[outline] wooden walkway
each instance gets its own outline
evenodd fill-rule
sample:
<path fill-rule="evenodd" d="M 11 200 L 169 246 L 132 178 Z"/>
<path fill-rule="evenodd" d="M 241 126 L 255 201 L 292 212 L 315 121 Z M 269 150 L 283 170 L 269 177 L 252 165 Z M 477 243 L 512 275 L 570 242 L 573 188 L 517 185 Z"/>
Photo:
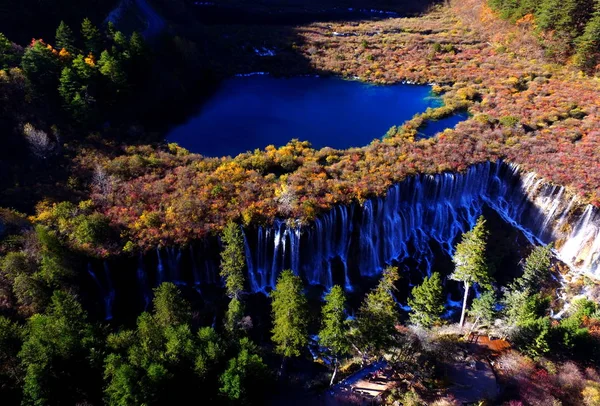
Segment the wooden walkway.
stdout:
<path fill-rule="evenodd" d="M 363 368 L 331 388 L 329 395 L 334 397 L 340 394 L 353 394 L 368 400 L 372 400 L 376 398 L 392 386 L 393 381 L 391 380 L 392 372 L 388 367 L 386 361 L 380 361 Z"/>

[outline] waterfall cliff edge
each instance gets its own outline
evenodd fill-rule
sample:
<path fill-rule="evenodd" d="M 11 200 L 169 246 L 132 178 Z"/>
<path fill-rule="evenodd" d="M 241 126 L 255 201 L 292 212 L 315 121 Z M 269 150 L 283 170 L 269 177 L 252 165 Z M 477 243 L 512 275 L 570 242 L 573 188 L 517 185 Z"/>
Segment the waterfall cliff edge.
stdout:
<path fill-rule="evenodd" d="M 495 211 L 505 220 L 522 231 L 532 242 L 540 244 L 554 243 L 556 256 L 576 271 L 600 277 L 600 214 L 598 208 L 583 204 L 563 187 L 546 183 L 533 173 L 522 173 L 517 165 L 498 162 L 472 166 L 465 173 L 457 174 L 422 175 L 410 178 L 390 188 L 386 196 L 370 199 L 361 205 L 339 206 L 318 218 L 310 225 L 302 227 L 278 220 L 273 226 L 246 230 L 246 252 L 250 284 L 253 292 L 273 288 L 278 274 L 283 268 L 290 268 L 297 272 L 311 284 L 318 284 L 328 287 L 333 283 L 332 266 L 337 261 L 343 268 L 346 287 L 351 288 L 350 275 L 374 276 L 387 264 L 404 260 L 410 256 L 429 272 L 433 254 L 430 242 L 435 241 L 451 256 L 457 236 L 472 227 L 485 204 Z"/>
<path fill-rule="evenodd" d="M 541 244 L 554 243 L 555 255 L 577 273 L 582 273 L 596 278 L 600 277 L 600 211 L 593 206 L 584 204 L 564 187 L 547 183 L 533 173 L 522 171 L 517 165 L 500 162 L 474 165 L 464 172 L 414 176 L 390 188 L 385 196 L 369 199 L 362 203 L 335 207 L 306 226 L 290 220 L 276 220 L 272 225 L 244 228 L 244 236 L 249 288 L 253 292 L 267 292 L 275 286 L 277 277 L 282 270 L 289 268 L 299 274 L 307 283 L 327 288 L 339 283 L 349 290 L 362 278 L 377 276 L 388 263 L 417 266 L 423 274 L 430 273 L 434 256 L 441 251 L 451 255 L 458 237 L 472 226 L 485 207 L 495 211 L 506 221 L 523 232 L 531 242 Z M 214 239 L 192 244 L 186 248 L 166 248 L 140 257 L 135 275 L 146 305 L 149 301 L 149 286 L 168 281 L 196 286 L 218 283 L 219 240 Z M 111 291 L 113 287 L 107 286 L 104 290 Z"/>

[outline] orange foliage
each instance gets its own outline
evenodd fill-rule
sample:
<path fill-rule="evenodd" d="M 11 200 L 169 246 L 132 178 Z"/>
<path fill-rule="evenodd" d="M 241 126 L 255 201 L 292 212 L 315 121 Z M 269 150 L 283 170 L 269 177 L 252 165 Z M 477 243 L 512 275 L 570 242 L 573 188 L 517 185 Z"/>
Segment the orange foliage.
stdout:
<path fill-rule="evenodd" d="M 93 67 L 96 65 L 96 61 L 94 55 L 90 52 L 86 58 L 84 60 L 86 64 Z"/>
<path fill-rule="evenodd" d="M 72 56 L 71 55 L 65 48 L 62 48 L 59 53 L 58 56 L 64 59 L 68 59 Z"/>
<path fill-rule="evenodd" d="M 307 221 L 336 204 L 347 204 L 385 193 L 392 184 L 419 173 L 431 174 L 446 171 L 464 171 L 469 165 L 502 159 L 519 164 L 524 171 L 534 171 L 550 182 L 567 186 L 581 197 L 597 205 L 600 201 L 600 82 L 565 68 L 543 62 L 541 50 L 517 27 L 495 19 L 489 7 L 473 7 L 477 0 L 454 1 L 452 10 L 438 9 L 425 17 L 366 21 L 357 25 L 338 22 L 316 23 L 295 30 L 301 41 L 294 47 L 319 70 L 381 83 L 413 82 L 438 84 L 446 105 L 407 122 L 385 139 L 361 148 L 313 150 L 308 143 L 295 140 L 280 148 L 269 147 L 230 158 L 210 158 L 184 153 L 175 148 L 127 147 L 121 155 L 106 162 L 104 168 L 111 179 L 111 193 L 94 190 L 92 197 L 98 211 L 108 217 L 126 241 L 131 241 L 144 250 L 163 245 L 183 244 L 220 229 L 232 218 L 247 223 L 271 222 L 276 216 Z M 469 109 L 472 118 L 432 139 L 418 140 L 416 134 L 424 119 L 463 108 Z M 451 45 L 446 53 L 432 52 L 433 43 Z M 353 34 L 332 37 L 331 31 Z M 374 63 L 368 59 L 376 61 L 380 73 L 372 70 Z M 368 52 L 364 50 L 363 41 L 368 41 Z"/>
<path fill-rule="evenodd" d="M 531 25 L 533 26 L 535 21 L 535 17 L 534 15 L 530 13 L 531 14 L 527 14 L 518 20 L 516 22 L 517 25 Z"/>

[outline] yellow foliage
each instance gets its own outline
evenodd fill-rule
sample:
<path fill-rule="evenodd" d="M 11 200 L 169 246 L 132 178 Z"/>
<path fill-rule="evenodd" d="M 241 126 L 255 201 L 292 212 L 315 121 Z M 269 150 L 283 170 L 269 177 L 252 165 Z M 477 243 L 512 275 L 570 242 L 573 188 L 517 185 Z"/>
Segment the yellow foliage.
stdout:
<path fill-rule="evenodd" d="M 95 58 L 93 54 L 90 52 L 86 58 L 84 59 L 85 63 L 89 65 L 90 66 L 94 67 L 96 64 Z"/>
<path fill-rule="evenodd" d="M 484 23 L 490 21 L 495 21 L 497 17 L 496 16 L 494 12 L 490 7 L 485 4 L 481 7 L 480 17 L 480 21 Z"/>
<path fill-rule="evenodd" d="M 93 201 L 91 200 L 83 200 L 85 201 L 81 201 L 78 205 L 79 209 L 80 209 L 83 211 L 88 211 L 92 209 L 94 205 Z"/>
<path fill-rule="evenodd" d="M 288 193 L 289 189 L 288 185 L 286 183 L 282 183 L 280 186 L 275 189 L 275 197 L 278 198 Z"/>
<path fill-rule="evenodd" d="M 258 210 L 254 204 L 251 204 L 250 206 L 242 211 L 242 220 L 244 225 L 247 226 L 251 225 L 253 223 L 255 218 L 259 211 Z"/>
<path fill-rule="evenodd" d="M 510 86 L 514 86 L 518 84 L 519 83 L 519 79 L 516 77 L 513 76 L 509 78 L 505 81 L 506 84 Z"/>
<path fill-rule="evenodd" d="M 30 221 L 34 222 L 45 223 L 53 218 L 52 204 L 46 200 L 42 200 L 36 204 L 36 211 L 37 215 L 29 217 Z"/>
<path fill-rule="evenodd" d="M 71 56 L 71 54 L 64 48 L 63 47 L 59 53 L 59 57 L 66 59 L 70 58 Z"/>
<path fill-rule="evenodd" d="M 170 206 L 166 208 L 165 213 L 165 219 L 167 223 L 175 223 L 177 219 L 175 210 L 173 206 Z"/>
<path fill-rule="evenodd" d="M 135 244 L 131 241 L 127 241 L 123 248 L 123 252 L 130 253 L 131 251 L 132 253 L 135 248 Z"/>
<path fill-rule="evenodd" d="M 465 87 L 458 89 L 456 93 L 457 97 L 461 100 L 473 100 L 478 94 L 478 92 L 474 89 L 470 87 Z"/>
<path fill-rule="evenodd" d="M 582 394 L 584 401 L 585 406 L 600 406 L 600 384 L 595 382 L 589 381 L 588 385 L 583 389 Z"/>
<path fill-rule="evenodd" d="M 160 213 L 144 211 L 137 221 L 133 225 L 133 229 L 143 229 L 144 227 L 153 228 L 157 228 L 161 226 Z"/>
<path fill-rule="evenodd" d="M 168 146 L 169 152 L 177 156 L 182 156 L 189 155 L 189 151 L 185 148 L 181 147 L 176 143 L 170 143 L 166 146 Z"/>
<path fill-rule="evenodd" d="M 439 95 L 439 94 L 443 93 L 443 88 L 441 86 L 437 85 L 433 85 L 432 88 L 432 92 Z"/>

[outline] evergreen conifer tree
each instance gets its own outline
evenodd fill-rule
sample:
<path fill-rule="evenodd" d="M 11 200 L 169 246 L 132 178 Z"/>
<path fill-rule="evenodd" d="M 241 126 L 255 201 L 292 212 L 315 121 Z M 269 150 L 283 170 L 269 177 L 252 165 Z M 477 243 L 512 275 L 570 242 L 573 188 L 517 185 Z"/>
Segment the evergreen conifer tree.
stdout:
<path fill-rule="evenodd" d="M 69 26 L 63 21 L 61 21 L 56 31 L 55 39 L 56 43 L 56 48 L 59 50 L 64 49 L 72 54 L 76 52 L 75 44 L 75 40 L 73 32 Z"/>
<path fill-rule="evenodd" d="M 348 339 L 348 329 L 345 312 L 346 299 L 343 290 L 339 285 L 334 285 L 325 298 L 325 303 L 322 309 L 322 326 L 319 335 L 320 343 L 325 347 L 329 348 L 334 358 L 334 371 L 331 378 L 330 385 L 334 382 L 338 367 L 338 358 L 348 353 L 350 347 Z"/>
<path fill-rule="evenodd" d="M 272 293 L 272 312 L 273 320 L 272 339 L 276 346 L 274 351 L 283 356 L 284 362 L 286 358 L 299 356 L 302 349 L 308 344 L 308 333 L 307 329 L 308 325 L 307 302 L 306 298 L 303 293 L 303 287 L 301 279 L 290 270 L 284 270 L 278 279 L 275 290 Z"/>
<path fill-rule="evenodd" d="M 246 336 L 239 341 L 240 350 L 237 356 L 229 360 L 228 366 L 219 379 L 222 386 L 218 390 L 231 401 L 243 404 L 257 404 L 262 394 L 262 382 L 268 374 L 268 370 L 261 357 L 257 354 L 258 349 Z"/>
<path fill-rule="evenodd" d="M 228 296 L 233 297 L 238 297 L 244 288 L 244 279 L 243 270 L 245 266 L 244 241 L 242 232 L 238 224 L 231 222 L 226 225 L 221 237 L 223 245 L 223 250 L 221 254 L 220 276 L 225 280 L 225 284 Z"/>
<path fill-rule="evenodd" d="M 99 29 L 92 23 L 90 19 L 86 18 L 82 21 L 81 32 L 84 41 L 85 49 L 84 48 L 85 53 L 91 53 L 96 56 L 99 55 L 102 50 L 102 37 Z"/>
<path fill-rule="evenodd" d="M 392 340 L 396 332 L 396 326 L 398 322 L 398 307 L 393 295 L 395 289 L 394 284 L 399 278 L 398 268 L 394 267 L 389 267 L 384 270 L 381 279 L 377 287 L 367 294 L 360 307 L 357 316 L 357 329 L 358 337 L 363 348 L 368 352 L 378 352 L 386 347 Z"/>
<path fill-rule="evenodd" d="M 16 47 L 14 45 L 4 34 L 0 33 L 0 69 L 6 69 L 17 66 L 19 64 L 20 56 L 16 51 Z"/>
<path fill-rule="evenodd" d="M 408 298 L 408 303 L 411 308 L 410 319 L 412 323 L 428 328 L 440 322 L 442 314 L 444 310 L 444 301 L 442 283 L 441 278 L 439 273 L 435 272 L 429 277 L 425 277 L 421 285 L 415 286 L 412 290 L 412 298 Z"/>
<path fill-rule="evenodd" d="M 464 288 L 464 295 L 460 322 L 461 328 L 464 324 L 469 292 L 471 285 L 476 283 L 485 288 L 489 288 L 491 280 L 485 255 L 488 232 L 485 226 L 485 219 L 481 215 L 473 229 L 463 234 L 461 241 L 457 244 L 455 253 L 453 259 L 455 266 L 455 271 L 451 274 L 450 278 L 457 281 L 463 282 Z"/>
<path fill-rule="evenodd" d="M 475 299 L 472 304 L 468 312 L 470 316 L 475 318 L 472 326 L 471 331 L 475 329 L 479 325 L 491 326 L 493 322 L 495 314 L 495 310 L 496 300 L 493 291 L 490 290 L 483 293 L 480 297 Z"/>
<path fill-rule="evenodd" d="M 586 25 L 583 33 L 576 41 L 576 48 L 575 63 L 584 70 L 592 70 L 599 63 L 600 47 L 600 1 L 597 1 L 593 15 Z"/>
<path fill-rule="evenodd" d="M 517 279 L 522 289 L 529 288 L 537 290 L 539 284 L 547 278 L 550 272 L 552 254 L 552 245 L 547 245 L 545 246 L 539 246 L 535 247 L 525 261 L 522 278 Z"/>

